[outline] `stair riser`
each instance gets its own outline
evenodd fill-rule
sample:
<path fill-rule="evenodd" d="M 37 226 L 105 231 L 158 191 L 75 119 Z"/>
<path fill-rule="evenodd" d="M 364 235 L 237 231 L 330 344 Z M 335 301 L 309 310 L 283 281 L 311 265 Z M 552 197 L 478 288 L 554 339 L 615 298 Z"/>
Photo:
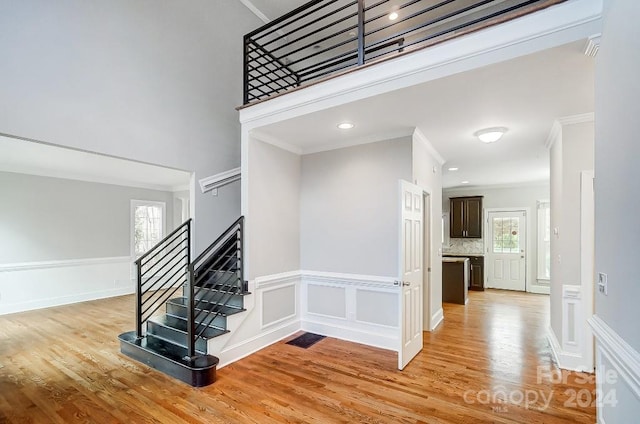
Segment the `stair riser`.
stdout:
<path fill-rule="evenodd" d="M 163 339 L 159 339 L 155 336 L 151 334 L 146 334 L 148 346 L 161 353 L 164 347 L 164 349 L 170 348 L 173 354 L 183 357 L 186 357 L 188 354 L 188 349 L 184 346 L 176 344 L 171 343 Z M 196 354 L 206 354 L 206 352 L 196 349 Z"/>
<path fill-rule="evenodd" d="M 147 321 L 147 334 L 156 335 L 160 337 L 171 341 L 186 348 L 188 338 L 187 334 L 175 329 L 161 325 L 152 321 Z M 201 339 L 196 339 L 195 349 L 207 353 L 207 345 L 206 340 Z"/>
<path fill-rule="evenodd" d="M 201 323 L 204 319 L 209 326 L 212 326 L 220 328 L 227 329 L 227 317 L 225 316 L 219 315 L 211 322 L 208 321 L 212 318 L 206 311 L 201 311 L 197 313 L 195 318 L 197 323 Z M 167 303 L 166 308 L 167 313 L 173 315 L 186 319 L 187 317 L 188 310 L 186 306 Z"/>
<path fill-rule="evenodd" d="M 243 298 L 244 296 L 240 294 L 232 294 L 220 292 L 213 289 L 199 288 L 195 296 L 196 299 L 203 299 L 211 303 L 225 304 L 228 306 L 239 308 L 244 308 Z"/>

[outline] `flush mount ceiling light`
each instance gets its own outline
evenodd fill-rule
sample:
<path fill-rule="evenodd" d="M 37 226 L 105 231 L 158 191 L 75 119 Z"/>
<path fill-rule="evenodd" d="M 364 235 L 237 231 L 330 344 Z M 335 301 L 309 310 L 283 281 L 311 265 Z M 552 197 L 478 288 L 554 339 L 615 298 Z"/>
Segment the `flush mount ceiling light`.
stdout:
<path fill-rule="evenodd" d="M 394 21 L 392 20 L 396 20 L 398 17 L 399 16 L 397 12 L 392 12 L 388 15 L 388 19 Z"/>
<path fill-rule="evenodd" d="M 337 125 L 337 129 L 338 128 L 342 130 L 348 130 L 353 128 L 356 126 L 352 123 L 348 122 L 342 122 Z"/>
<path fill-rule="evenodd" d="M 465 180 L 466 181 L 461 181 L 461 184 L 469 184 L 469 181 Z"/>
<path fill-rule="evenodd" d="M 494 127 L 480 130 L 473 134 L 477 137 L 484 143 L 492 143 L 497 141 L 506 133 L 508 129 L 504 127 Z"/>
<path fill-rule="evenodd" d="M 448 171 L 457 171 L 460 169 L 457 167 L 452 167 L 448 168 Z"/>

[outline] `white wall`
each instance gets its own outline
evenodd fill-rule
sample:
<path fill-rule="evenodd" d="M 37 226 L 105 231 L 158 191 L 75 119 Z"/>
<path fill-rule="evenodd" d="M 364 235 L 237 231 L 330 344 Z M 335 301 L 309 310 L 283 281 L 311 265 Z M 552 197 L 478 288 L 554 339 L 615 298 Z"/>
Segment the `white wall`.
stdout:
<path fill-rule="evenodd" d="M 130 256 L 130 216 L 131 200 L 144 200 L 164 202 L 166 207 L 166 231 L 173 230 L 172 193 L 138 188 L 13 173 L 0 172 L 0 192 L 3 196 L 0 212 L 0 264 L 81 259 L 126 256 Z"/>
<path fill-rule="evenodd" d="M 640 157 L 640 144 L 638 140 L 638 102 L 640 98 L 640 87 L 638 76 L 640 69 L 640 27 L 636 24 L 640 19 L 640 2 L 605 0 L 604 26 L 601 45 L 596 61 L 595 206 L 595 269 L 608 275 L 608 295 L 596 291 L 595 308 L 600 330 L 596 332 L 597 340 L 598 365 L 605 366 L 616 372 L 618 378 L 601 386 L 605 394 L 614 389 L 620 402 L 614 407 L 606 405 L 598 411 L 599 422 L 615 423 L 634 422 L 640 412 L 640 335 L 638 328 L 638 301 L 640 294 L 638 271 L 638 241 L 640 237 L 640 226 L 633 220 L 640 207 L 639 185 L 640 171 L 636 160 Z M 604 369 L 598 369 L 598 380 L 604 382 Z"/>
<path fill-rule="evenodd" d="M 447 189 L 443 190 L 443 212 L 448 213 L 450 207 L 449 198 L 460 196 L 483 196 L 483 208 L 514 208 L 518 207 L 528 208 L 527 225 L 527 266 L 526 279 L 527 291 L 542 291 L 549 285 L 537 280 L 537 233 L 538 229 L 537 220 L 537 202 L 541 200 L 550 200 L 549 183 L 541 183 L 537 185 L 523 185 L 519 187 L 487 187 Z M 483 230 L 488 230 L 486 220 L 483 224 Z M 485 267 L 485 279 L 487 274 Z"/>
<path fill-rule="evenodd" d="M 415 131 L 412 138 L 412 166 L 413 182 L 431 193 L 430 198 L 431 209 L 430 214 L 431 223 L 430 258 L 431 273 L 430 278 L 430 288 L 425 288 L 424 319 L 423 326 L 425 331 L 429 331 L 435 328 L 443 319 L 442 298 L 442 245 L 441 241 L 442 225 L 442 160 L 421 133 Z"/>
<path fill-rule="evenodd" d="M 582 281 L 582 242 L 586 235 L 582 235 L 581 222 L 582 172 L 592 172 L 594 159 L 594 124 L 589 115 L 579 117 L 562 118 L 556 125 L 557 129 L 550 152 L 551 168 L 551 293 L 550 320 L 551 324 L 549 338 L 556 360 L 561 368 L 588 371 L 593 371 L 591 348 L 593 342 L 586 322 L 590 308 L 590 291 L 594 289 L 591 281 Z"/>
<path fill-rule="evenodd" d="M 165 202 L 167 232 L 173 230 L 172 193 L 131 187 L 12 173 L 0 172 L 0 192 L 3 198 L 0 213 L 0 313 L 9 313 L 131 293 L 135 290 L 131 278 L 131 199 Z"/>
<path fill-rule="evenodd" d="M 0 2 L 0 50 L 3 56 L 3 65 L 0 69 L 0 132 L 71 147 L 196 172 L 197 179 L 239 166 L 240 157 L 239 122 L 234 107 L 242 103 L 242 35 L 263 24 L 240 1 L 192 0 L 188 4 L 167 0 L 111 0 L 106 2 L 26 0 Z M 195 246 L 200 251 L 240 214 L 239 196 L 226 190 L 217 197 L 200 193 L 195 193 Z"/>
<path fill-rule="evenodd" d="M 411 180 L 411 138 L 403 138 L 362 145 L 302 156 L 302 178 L 300 212 L 301 268 L 305 270 L 398 277 L 398 230 L 399 220 L 398 179 Z"/>
<path fill-rule="evenodd" d="M 247 233 L 246 245 L 248 249 L 247 275 L 248 279 L 291 271 L 300 270 L 300 200 L 301 160 L 300 156 L 259 140 L 252 140 L 249 144 L 250 167 L 248 177 L 248 196 L 249 218 L 246 224 Z"/>

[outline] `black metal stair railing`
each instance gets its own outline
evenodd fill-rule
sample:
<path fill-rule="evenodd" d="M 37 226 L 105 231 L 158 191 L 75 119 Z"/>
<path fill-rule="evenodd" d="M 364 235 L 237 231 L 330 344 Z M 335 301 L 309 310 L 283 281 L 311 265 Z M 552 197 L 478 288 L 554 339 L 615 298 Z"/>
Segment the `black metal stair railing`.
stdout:
<path fill-rule="evenodd" d="M 229 227 L 206 249 L 192 262 L 188 264 L 189 283 L 185 294 L 188 300 L 188 355 L 192 358 L 195 354 L 195 344 L 197 339 L 203 336 L 211 324 L 222 314 L 236 296 L 243 296 L 246 292 L 243 263 L 244 241 L 244 217 L 240 217 Z"/>
<path fill-rule="evenodd" d="M 370 62 L 429 45 L 452 36 L 475 30 L 490 24 L 495 24 L 566 0 L 313 0 L 244 36 L 244 104 L 267 98 L 305 84 Z"/>
<path fill-rule="evenodd" d="M 166 301 L 172 298 L 177 291 L 189 282 L 188 266 L 191 261 L 190 253 L 191 249 L 191 218 L 169 234 L 153 247 L 135 261 L 136 285 L 136 336 L 139 338 L 143 337 L 143 324 L 156 313 L 158 309 L 164 306 Z"/>

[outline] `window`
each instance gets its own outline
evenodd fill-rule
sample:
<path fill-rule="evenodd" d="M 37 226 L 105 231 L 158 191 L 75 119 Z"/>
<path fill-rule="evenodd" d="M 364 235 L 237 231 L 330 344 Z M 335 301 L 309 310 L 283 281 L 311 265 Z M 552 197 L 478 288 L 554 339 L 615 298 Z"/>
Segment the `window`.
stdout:
<path fill-rule="evenodd" d="M 550 243 L 550 202 L 546 201 L 538 201 L 537 228 L 538 236 L 537 259 L 537 280 L 550 280 L 550 264 L 551 260 Z"/>
<path fill-rule="evenodd" d="M 136 258 L 141 256 L 159 242 L 164 237 L 165 227 L 165 204 L 161 202 L 152 202 L 132 200 L 132 255 Z"/>
<path fill-rule="evenodd" d="M 519 229 L 520 217 L 494 217 L 492 225 L 493 231 L 493 253 L 520 253 L 520 231 Z"/>

